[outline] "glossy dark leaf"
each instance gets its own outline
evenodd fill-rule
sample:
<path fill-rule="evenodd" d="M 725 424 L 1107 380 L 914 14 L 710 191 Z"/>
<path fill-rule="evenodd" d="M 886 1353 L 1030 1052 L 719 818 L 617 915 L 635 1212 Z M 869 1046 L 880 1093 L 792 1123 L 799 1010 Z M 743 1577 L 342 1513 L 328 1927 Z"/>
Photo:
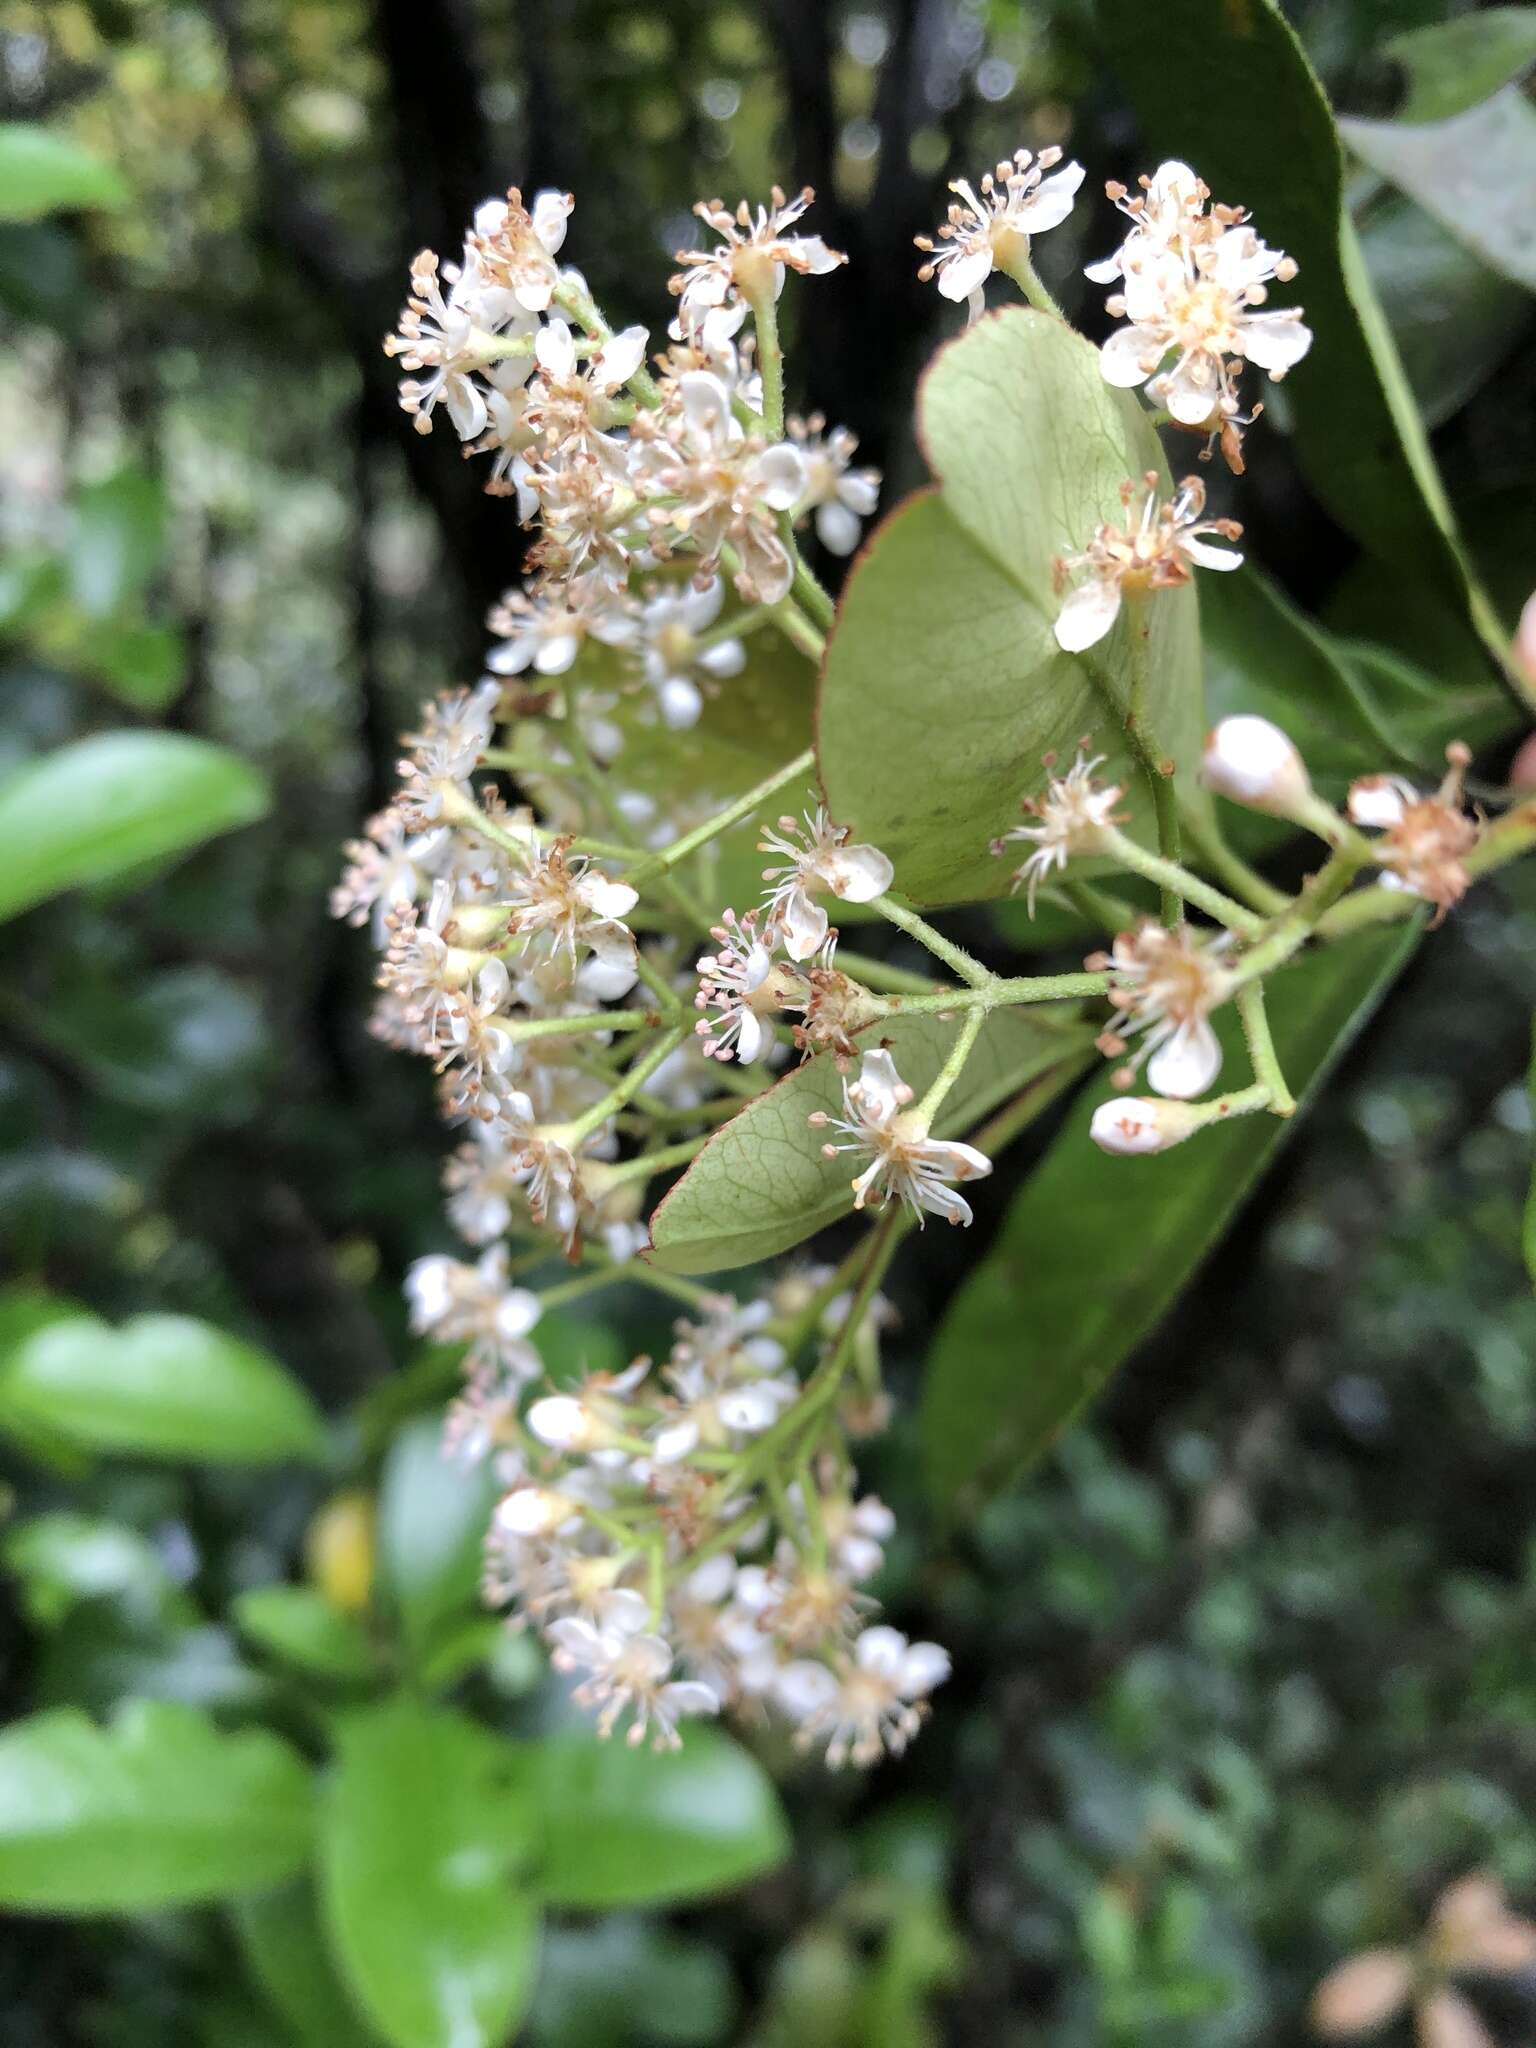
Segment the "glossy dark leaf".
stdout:
<path fill-rule="evenodd" d="M 970 1505 L 1033 1463 L 1152 1329 L 1209 1252 L 1296 1125 L 1265 1116 L 1246 1117 L 1192 1139 L 1171 1153 L 1139 1159 L 1108 1157 L 1093 1145 L 1087 1132 L 1096 1105 L 1117 1091 L 1107 1078 L 1084 1092 L 1044 1160 L 1020 1192 L 988 1257 L 964 1282 L 939 1332 L 924 1388 L 922 1423 L 929 1482 L 935 1496 L 952 1507 Z M 1271 981 L 1270 1015 L 1281 1063 L 1299 1100 L 1316 1090 L 1414 949 L 1415 930 L 1373 934 L 1316 954 Z M 1241 1073 L 1245 1055 L 1229 1027 L 1226 1033 L 1227 1073 Z"/>

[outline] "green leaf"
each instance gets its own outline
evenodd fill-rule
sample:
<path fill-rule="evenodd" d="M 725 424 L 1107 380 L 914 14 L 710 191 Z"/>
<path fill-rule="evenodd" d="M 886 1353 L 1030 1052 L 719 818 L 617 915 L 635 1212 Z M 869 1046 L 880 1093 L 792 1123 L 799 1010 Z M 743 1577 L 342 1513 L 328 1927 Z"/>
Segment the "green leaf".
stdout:
<path fill-rule="evenodd" d="M 652 1216 L 650 1262 L 672 1273 L 710 1273 L 762 1260 L 789 1249 L 852 1210 L 852 1172 L 848 1158 L 823 1156 L 824 1133 L 807 1122 L 812 1112 L 842 1112 L 842 1078 L 833 1060 L 821 1056 L 805 1063 L 752 1102 L 714 1134 Z M 998 1010 L 989 1019 L 936 1127 L 938 1135 L 955 1135 L 1070 1053 L 1090 1035 L 1058 1017 L 1043 1023 L 1018 1011 Z M 921 1096 L 937 1076 L 958 1029 L 957 1021 L 919 1015 L 887 1018 L 867 1035 L 870 1046 L 888 1043 L 901 1077 Z"/>
<path fill-rule="evenodd" d="M 176 1587 L 158 1550 L 140 1531 L 108 1519 L 61 1511 L 29 1517 L 9 1530 L 0 1546 L 0 1561 L 22 1584 L 27 1612 L 35 1625 L 51 1629 L 81 1602 L 118 1600 L 130 1614 L 150 1621 L 166 1612 L 176 1598 Z"/>
<path fill-rule="evenodd" d="M 391 2048 L 493 2048 L 509 2036 L 531 1993 L 538 1938 L 539 1908 L 517 1885 L 531 1848 L 531 1821 L 514 1750 L 459 1715 L 430 1709 L 402 1696 L 342 1722 L 335 1775 L 322 1820 L 322 1898 L 331 1941 L 354 1997 Z"/>
<path fill-rule="evenodd" d="M 1338 133 L 1322 87 L 1275 0 L 1180 0 L 1178 7 L 1151 9 L 1141 0 L 1097 0 L 1105 56 L 1132 92 L 1153 152 L 1183 155 L 1198 132 L 1197 167 L 1219 201 L 1253 206 L 1259 233 L 1299 261 L 1300 279 L 1291 299 L 1302 302 L 1315 338 L 1312 350 L 1283 386 L 1298 456 L 1324 505 L 1365 547 L 1391 561 L 1399 578 L 1423 580 L 1465 612 L 1471 588 L 1448 504 L 1351 222 L 1343 211 L 1343 160 Z M 1191 109 L 1199 110 L 1198 130 L 1191 130 Z"/>
<path fill-rule="evenodd" d="M 1533 1150 L 1531 1187 L 1524 1214 L 1523 1243 L 1525 1263 L 1533 1284 L 1536 1285 L 1536 1150 Z M 1533 1055 L 1528 1080 L 1528 1093 L 1534 1115 L 1536 1112 L 1536 1035 L 1533 1035 Z"/>
<path fill-rule="evenodd" d="M 1404 194 L 1386 188 L 1356 217 L 1365 260 L 1399 351 L 1413 395 L 1428 427 L 1432 429 L 1454 416 L 1499 368 L 1536 319 L 1529 295 L 1493 271 Z"/>
<path fill-rule="evenodd" d="M 1150 470 L 1166 476 L 1159 445 L 1138 400 L 1105 384 L 1093 346 L 1049 315 L 1016 308 L 990 316 L 941 350 L 923 381 L 918 426 L 940 489 L 908 500 L 876 531 L 848 582 L 828 646 L 818 712 L 818 760 L 832 815 L 893 859 L 898 887 L 921 903 L 1006 895 L 1012 868 L 990 854 L 990 840 L 1018 822 L 1020 800 L 1044 785 L 1043 754 L 1069 752 L 1086 733 L 1108 758 L 1107 776 L 1134 783 L 1121 731 L 1133 641 L 1129 615 L 1087 655 L 1066 655 L 1055 642 L 1054 560 L 1085 545 L 1101 521 L 1123 518 L 1120 486 Z M 1197 600 L 1192 589 L 1162 593 L 1147 610 L 1147 713 L 1162 746 L 1183 764 L 1193 760 L 1201 732 Z"/>
<path fill-rule="evenodd" d="M 382 1587 L 398 1615 L 407 1648 L 417 1662 L 425 1660 L 477 1609 L 481 1555 L 486 1531 L 499 1488 L 485 1465 L 466 1467 L 444 1455 L 440 1413 L 405 1425 L 391 1446 L 381 1478 L 377 1528 L 378 1561 Z"/>
<path fill-rule="evenodd" d="M 595 1910 L 624 1906 L 653 1906 L 712 1896 L 772 1869 L 789 1854 L 790 1838 L 773 1786 L 756 1759 L 715 1729 L 690 1726 L 680 1751 L 657 1751 L 597 1740 L 589 1731 L 553 1737 L 514 1752 L 514 1780 L 539 1809 L 543 1824 L 542 1849 L 533 1882 L 547 1905 Z"/>
<path fill-rule="evenodd" d="M 1508 86 L 1484 103 L 1449 119 L 1418 127 L 1399 121 L 1344 120 L 1340 127 L 1347 143 L 1365 164 L 1390 180 L 1495 271 L 1529 291 L 1536 291 L 1536 230 L 1529 198 L 1536 179 L 1536 113 L 1518 86 Z"/>
<path fill-rule="evenodd" d="M 1394 35 L 1383 44 L 1382 53 L 1403 66 L 1408 75 L 1408 93 L 1396 111 L 1401 121 L 1423 123 L 1443 121 L 1483 101 L 1536 64 L 1536 7 L 1521 4 L 1483 8 L 1475 13 Z"/>
<path fill-rule="evenodd" d="M 635 1917 L 608 1915 L 588 1925 L 550 1928 L 546 1936 L 529 2032 L 540 2048 L 627 2048 L 638 2039 L 677 2048 L 709 2048 L 733 2038 L 736 1997 L 731 1968 L 719 1948 Z"/>
<path fill-rule="evenodd" d="M 301 1386 L 269 1355 L 194 1318 L 155 1314 L 136 1317 L 117 1330 L 83 1313 L 38 1330 L 0 1360 L 0 1429 L 48 1429 L 81 1448 L 101 1453 L 180 1460 L 257 1464 L 324 1457 L 326 1446 L 323 1422 Z"/>
<path fill-rule="evenodd" d="M 1207 582 L 1203 608 L 1206 701 L 1212 721 L 1239 712 L 1257 713 L 1279 724 L 1297 744 L 1315 781 L 1333 796 L 1357 775 L 1403 769 L 1439 776 L 1445 744 L 1460 737 L 1477 746 L 1510 731 L 1519 720 L 1508 694 L 1490 682 L 1461 690 L 1374 647 L 1340 641 L 1297 611 L 1261 572 L 1250 566 Z M 1284 827 L 1255 836 L 1255 844 L 1284 836 Z"/>
<path fill-rule="evenodd" d="M 348 1683 L 366 1683 L 377 1674 L 377 1660 L 365 1630 L 354 1617 L 341 1613 L 311 1587 L 276 1585 L 243 1591 L 232 1604 L 235 1624 L 250 1643 L 312 1677 Z"/>
<path fill-rule="evenodd" d="M 163 712 L 176 696 L 186 680 L 188 665 L 186 642 L 180 631 L 171 626 L 147 622 L 119 621 L 94 628 L 77 649 L 75 658 L 80 670 L 120 702 L 139 712 Z"/>
<path fill-rule="evenodd" d="M 66 136 L 30 123 L 0 124 L 0 221 L 33 221 L 51 213 L 86 208 L 118 208 L 127 204 L 131 193 L 119 173 Z"/>
<path fill-rule="evenodd" d="M 19 770 L 0 785 L 0 922 L 66 889 L 112 879 L 265 816 L 270 801 L 265 779 L 249 764 L 220 746 L 183 734 L 123 731 L 76 741 Z"/>
<path fill-rule="evenodd" d="M 280 1883 L 300 1868 L 309 1852 L 313 1822 L 311 1784 L 304 1764 L 286 1745 L 265 1730 L 223 1734 L 193 1708 L 133 1701 L 104 1729 L 70 1708 L 35 1716 L 0 1735 L 0 1902 L 19 1910 L 71 1913 L 137 1911 L 213 1900 Z"/>
<path fill-rule="evenodd" d="M 302 2048 L 367 2048 L 378 2039 L 350 2004 L 325 1944 L 312 1885 L 305 1880 L 240 1901 L 230 1915 L 254 1979 Z"/>
<path fill-rule="evenodd" d="M 1207 1255 L 1295 1125 L 1266 1116 L 1246 1117 L 1199 1135 L 1172 1153 L 1140 1159 L 1112 1158 L 1097 1150 L 1087 1134 L 1094 1109 L 1116 1091 L 1108 1079 L 1084 1092 L 1046 1157 L 1015 1200 L 991 1253 L 964 1283 L 941 1327 L 925 1382 L 922 1421 L 929 1484 L 937 1498 L 953 1504 L 995 1489 L 1035 1461 L 1152 1329 Z M 1372 934 L 1316 953 L 1269 982 L 1269 1015 L 1282 1067 L 1299 1100 L 1313 1095 L 1414 949 L 1415 929 Z M 1244 1064 L 1240 1041 L 1222 1018 L 1230 1071 Z"/>
<path fill-rule="evenodd" d="M 94 618 L 107 619 L 140 596 L 165 554 L 168 508 L 165 491 L 158 479 L 131 464 L 80 490 L 75 499 L 73 527 L 67 558 L 70 586 L 77 605 Z"/>

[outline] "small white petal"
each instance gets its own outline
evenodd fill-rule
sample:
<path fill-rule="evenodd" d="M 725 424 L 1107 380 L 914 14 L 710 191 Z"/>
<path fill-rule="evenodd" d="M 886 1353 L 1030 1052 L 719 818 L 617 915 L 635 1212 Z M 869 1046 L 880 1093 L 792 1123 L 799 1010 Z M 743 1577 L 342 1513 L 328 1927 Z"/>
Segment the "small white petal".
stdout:
<path fill-rule="evenodd" d="M 1159 335 L 1152 330 L 1132 325 L 1115 330 L 1105 342 L 1100 352 L 1101 373 L 1107 382 L 1119 388 L 1131 388 L 1143 384 L 1164 352 L 1164 346 Z"/>
<path fill-rule="evenodd" d="M 1282 375 L 1304 357 L 1310 348 L 1312 333 L 1297 317 L 1284 312 L 1251 315 L 1240 324 L 1240 345 L 1242 354 L 1250 361 L 1274 375 Z"/>
<path fill-rule="evenodd" d="M 983 243 L 940 265 L 935 279 L 940 295 L 955 303 L 970 299 L 973 293 L 978 293 L 993 270 L 993 254 L 989 244 Z"/>
<path fill-rule="evenodd" d="M 1244 558 L 1240 552 L 1218 547 L 1192 536 L 1182 536 L 1178 542 L 1179 550 L 1193 562 L 1210 570 L 1224 571 L 1237 569 L 1242 565 Z"/>
<path fill-rule="evenodd" d="M 648 330 L 639 325 L 629 327 L 613 337 L 604 345 L 594 364 L 594 377 L 599 384 L 611 388 L 626 384 L 643 363 L 648 339 Z"/>
<path fill-rule="evenodd" d="M 920 1697 L 932 1691 L 934 1687 L 948 1679 L 952 1669 L 949 1655 L 940 1645 L 926 1641 L 912 1644 L 901 1660 L 900 1673 L 901 1691 L 908 1700 Z"/>
<path fill-rule="evenodd" d="M 1180 1026 L 1148 1060 L 1147 1077 L 1152 1088 L 1159 1094 L 1181 1100 L 1189 1100 L 1203 1093 L 1215 1079 L 1221 1064 L 1221 1049 L 1215 1033 L 1207 1021 L 1202 1019 Z"/>
<path fill-rule="evenodd" d="M 814 524 L 818 537 L 829 552 L 839 556 L 848 556 L 857 548 L 861 534 L 861 523 L 857 514 L 839 501 L 833 500 L 817 508 Z"/>
<path fill-rule="evenodd" d="M 1102 640 L 1112 628 L 1121 608 L 1121 590 L 1118 581 L 1091 576 L 1066 597 L 1055 623 L 1054 634 L 1059 645 L 1067 652 L 1080 652 Z"/>
<path fill-rule="evenodd" d="M 878 849 L 869 845 L 855 845 L 835 849 L 819 862 L 819 870 L 827 884 L 840 899 L 856 903 L 869 902 L 882 895 L 890 888 L 894 873 L 891 861 Z"/>

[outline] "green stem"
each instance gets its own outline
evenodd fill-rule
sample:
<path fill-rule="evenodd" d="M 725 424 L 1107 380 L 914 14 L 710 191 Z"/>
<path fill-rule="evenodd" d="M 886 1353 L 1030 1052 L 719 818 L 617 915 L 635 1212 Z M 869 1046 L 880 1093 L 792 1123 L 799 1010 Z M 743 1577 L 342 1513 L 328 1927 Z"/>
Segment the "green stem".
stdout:
<path fill-rule="evenodd" d="M 991 977 L 979 987 L 930 991 L 917 995 L 895 994 L 879 1001 L 880 1015 L 931 1014 L 976 1010 L 984 1014 L 996 1008 L 1091 997 L 1102 994 L 1110 986 L 1108 974 L 1083 972 L 1011 978 Z"/>
<path fill-rule="evenodd" d="M 1183 828 L 1200 859 L 1226 886 L 1232 894 L 1265 916 L 1274 916 L 1288 910 L 1293 900 L 1254 871 L 1227 846 L 1218 829 L 1189 804 L 1181 809 Z"/>
<path fill-rule="evenodd" d="M 763 394 L 762 423 L 768 439 L 774 443 L 784 438 L 784 408 L 783 353 L 778 330 L 776 298 L 771 284 L 766 284 L 762 289 L 748 294 L 757 340 L 757 362 L 761 374 Z"/>
<path fill-rule="evenodd" d="M 794 553 L 795 568 L 792 594 L 809 616 L 824 630 L 830 629 L 835 619 L 835 602 L 805 562 L 796 547 Z"/>
<path fill-rule="evenodd" d="M 1352 847 L 1340 848 L 1309 882 L 1291 908 L 1274 921 L 1267 934 L 1242 956 L 1233 972 L 1236 985 L 1258 981 L 1293 955 L 1308 941 L 1321 918 L 1338 902 L 1358 873 L 1363 857 Z"/>
<path fill-rule="evenodd" d="M 1033 265 L 1028 239 L 1021 236 L 1016 238 L 1016 249 L 1002 265 L 1006 273 L 1019 287 L 1030 305 L 1065 322 L 1065 316 L 1061 308 L 1039 278 Z"/>
<path fill-rule="evenodd" d="M 934 992 L 934 977 L 925 977 L 882 960 L 845 948 L 839 939 L 834 965 L 874 991 L 926 995 Z"/>
<path fill-rule="evenodd" d="M 1281 1069 L 1268 1021 L 1261 984 L 1254 982 L 1240 987 L 1235 998 L 1256 1079 L 1268 1089 L 1269 1101 L 1268 1106 L 1277 1116 L 1288 1117 L 1294 1114 L 1297 1106 Z"/>
<path fill-rule="evenodd" d="M 627 1069 L 607 1095 L 584 1112 L 566 1128 L 564 1141 L 572 1151 L 641 1088 L 649 1077 L 684 1041 L 688 1034 L 686 1025 L 679 1024 L 666 1031 L 661 1038 Z"/>
<path fill-rule="evenodd" d="M 809 775 L 815 770 L 814 749 L 807 749 L 752 789 L 660 852 L 641 860 L 628 877 L 632 885 L 638 887 L 653 875 L 662 873 L 734 825 L 750 816 L 791 782 Z"/>
<path fill-rule="evenodd" d="M 802 612 L 791 597 L 786 597 L 771 608 L 775 622 L 785 637 L 815 664 L 819 665 L 825 652 L 825 637 Z"/>
<path fill-rule="evenodd" d="M 1203 910 L 1219 922 L 1250 938 L 1262 934 L 1265 920 L 1189 872 L 1183 865 L 1149 852 L 1111 826 L 1101 834 L 1105 851 L 1125 868 L 1159 885 L 1166 902 L 1169 892 Z"/>
<path fill-rule="evenodd" d="M 1055 885 L 1055 891 L 1093 928 L 1112 933 L 1124 932 L 1134 926 L 1141 914 L 1136 906 L 1087 882 L 1068 878 Z"/>
<path fill-rule="evenodd" d="M 993 979 L 987 969 L 961 948 L 946 938 L 913 911 L 898 903 L 889 894 L 872 899 L 870 907 L 917 941 L 936 958 L 942 961 L 972 987 L 982 987 Z"/>
<path fill-rule="evenodd" d="M 642 1154 L 604 1170 L 604 1187 L 608 1188 L 638 1178 L 649 1178 L 653 1175 L 691 1162 L 707 1141 L 709 1134 L 701 1134 L 648 1153 Z"/>
<path fill-rule="evenodd" d="M 979 1003 L 970 1009 L 939 1073 L 915 1112 L 915 1121 L 920 1123 L 925 1133 L 930 1129 L 934 1118 L 959 1078 L 974 1048 L 988 1013 L 987 1007 Z"/>
<path fill-rule="evenodd" d="M 512 1015 L 498 1019 L 498 1027 L 517 1043 L 603 1032 L 623 1032 L 658 1028 L 663 1020 L 657 1012 L 623 1009 L 577 1016 L 520 1019 Z"/>

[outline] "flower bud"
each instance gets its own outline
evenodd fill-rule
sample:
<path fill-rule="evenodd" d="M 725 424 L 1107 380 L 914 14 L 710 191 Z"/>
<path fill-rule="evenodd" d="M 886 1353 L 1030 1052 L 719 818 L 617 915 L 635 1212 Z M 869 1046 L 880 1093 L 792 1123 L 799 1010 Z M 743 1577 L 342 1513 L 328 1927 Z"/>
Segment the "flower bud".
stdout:
<path fill-rule="evenodd" d="M 1299 820 L 1313 796 L 1307 770 L 1294 744 L 1276 725 L 1258 715 L 1242 714 L 1223 719 L 1207 737 L 1202 764 L 1202 779 L 1208 788 L 1236 803 L 1268 814 Z"/>
<path fill-rule="evenodd" d="M 580 1512 L 580 1503 L 552 1489 L 529 1485 L 515 1488 L 503 1497 L 495 1510 L 495 1520 L 500 1530 L 509 1535 L 527 1537 L 551 1534 Z"/>
<path fill-rule="evenodd" d="M 1210 1120 L 1198 1107 L 1180 1101 L 1151 1097 L 1118 1097 L 1105 1102 L 1095 1111 L 1090 1128 L 1090 1137 L 1104 1152 L 1117 1156 L 1140 1156 L 1164 1151 L 1183 1141 Z"/>
<path fill-rule="evenodd" d="M 600 1422 L 579 1399 L 568 1395 L 554 1395 L 537 1400 L 527 1409 L 527 1425 L 539 1440 L 552 1448 L 565 1451 L 586 1451 L 606 1440 L 608 1433 Z"/>

